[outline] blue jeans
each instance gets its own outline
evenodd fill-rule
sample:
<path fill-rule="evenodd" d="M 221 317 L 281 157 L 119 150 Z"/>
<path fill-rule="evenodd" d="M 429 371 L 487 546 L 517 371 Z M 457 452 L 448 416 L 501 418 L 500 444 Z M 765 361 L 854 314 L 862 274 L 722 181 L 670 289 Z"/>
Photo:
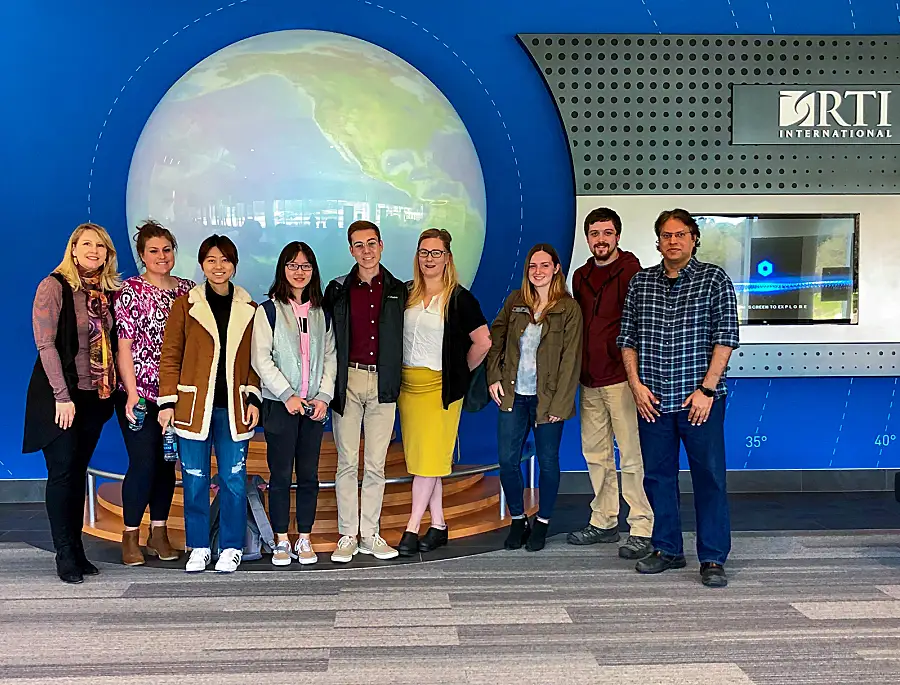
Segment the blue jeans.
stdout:
<path fill-rule="evenodd" d="M 498 446 L 501 484 L 505 493 L 510 514 L 514 516 L 524 515 L 524 484 L 521 468 L 521 456 L 529 432 L 533 430 L 539 473 L 539 517 L 549 520 L 554 508 L 560 481 L 559 452 L 564 422 L 536 424 L 537 396 L 524 396 L 516 393 L 512 410 L 508 412 L 500 411 L 498 421 Z"/>
<path fill-rule="evenodd" d="M 210 486 L 211 446 L 215 445 L 220 490 L 218 494 L 220 506 L 219 533 L 219 549 L 243 549 L 246 532 L 247 502 L 246 497 L 246 456 L 248 441 L 234 442 L 231 438 L 228 410 L 224 408 L 213 408 L 208 440 L 199 440 L 179 438 L 179 447 L 182 466 L 186 544 L 189 548 L 204 548 L 210 546 Z"/>
<path fill-rule="evenodd" d="M 684 444 L 692 477 L 697 528 L 697 553 L 701 563 L 709 562 L 724 564 L 731 549 L 731 532 L 727 494 L 724 432 L 725 398 L 714 401 L 708 420 L 699 426 L 692 426 L 688 421 L 688 411 L 663 413 L 652 423 L 639 417 L 639 434 L 644 463 L 644 487 L 654 514 L 652 541 L 654 548 L 670 555 L 684 555 L 680 513 L 680 492 L 678 483 L 680 442 Z"/>

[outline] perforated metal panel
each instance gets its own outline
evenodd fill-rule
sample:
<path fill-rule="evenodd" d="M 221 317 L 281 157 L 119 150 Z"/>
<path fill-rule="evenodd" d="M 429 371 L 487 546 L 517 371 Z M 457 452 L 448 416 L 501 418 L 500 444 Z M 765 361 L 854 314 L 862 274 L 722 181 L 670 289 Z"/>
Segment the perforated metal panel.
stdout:
<path fill-rule="evenodd" d="M 872 376 L 900 376 L 900 344 L 838 344 L 834 343 L 806 344 L 758 344 L 744 345 L 733 353 L 729 365 L 728 376 L 733 378 L 744 377 L 756 377 L 773 378 L 777 377 Z"/>
<path fill-rule="evenodd" d="M 687 36 L 576 34 L 522 34 L 518 37 L 541 71 L 558 107 L 570 144 L 577 195 L 678 193 L 689 194 L 760 194 L 897 193 L 900 186 L 900 146 L 837 146 L 731 145 L 731 84 L 828 85 L 895 83 L 900 72 L 900 44 L 895 37 L 840 38 L 816 36 Z"/>

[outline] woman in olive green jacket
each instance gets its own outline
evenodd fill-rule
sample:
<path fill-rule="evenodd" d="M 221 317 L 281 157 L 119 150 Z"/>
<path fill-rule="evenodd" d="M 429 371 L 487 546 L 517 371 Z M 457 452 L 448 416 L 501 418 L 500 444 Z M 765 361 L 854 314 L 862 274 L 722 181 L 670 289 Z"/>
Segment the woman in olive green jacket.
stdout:
<path fill-rule="evenodd" d="M 557 253 L 549 244 L 537 244 L 528 253 L 521 290 L 512 292 L 491 328 L 492 347 L 487 358 L 487 379 L 491 397 L 500 408 L 498 423 L 498 445 L 501 483 L 506 496 L 512 520 L 505 547 L 516 550 L 524 544 L 530 552 L 543 548 L 560 481 L 559 452 L 564 421 L 575 415 L 575 399 L 581 366 L 582 316 L 578 305 L 568 292 Z M 523 483 L 520 464 L 522 448 L 529 431 L 533 431 L 540 476 L 539 480 L 540 506 L 534 524 L 530 526 L 524 511 Z"/>

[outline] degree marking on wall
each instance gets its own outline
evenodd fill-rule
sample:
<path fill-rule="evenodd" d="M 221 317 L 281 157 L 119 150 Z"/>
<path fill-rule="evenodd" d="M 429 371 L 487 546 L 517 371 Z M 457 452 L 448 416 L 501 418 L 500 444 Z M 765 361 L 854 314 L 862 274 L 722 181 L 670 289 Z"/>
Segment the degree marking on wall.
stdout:
<path fill-rule="evenodd" d="M 887 416 L 883 435 L 888 435 L 890 421 L 898 383 L 898 378 L 895 377 L 892 392 L 889 404 Z M 880 459 L 883 453 L 884 444 L 883 441 L 878 454 L 879 459 L 876 463 L 876 469 L 880 464 Z"/>
<path fill-rule="evenodd" d="M 658 30 L 656 32 L 661 34 L 661 30 L 660 30 L 658 25 L 650 10 L 650 9 L 645 0 L 641 0 L 644 7 L 654 26 Z"/>
<path fill-rule="evenodd" d="M 772 379 L 769 378 L 766 392 L 758 420 L 757 426 L 754 432 L 754 436 L 758 435 L 763 417 L 767 404 L 771 389 Z M 744 468 L 747 468 L 752 451 L 752 447 L 748 449 L 747 460 L 745 461 Z M 726 409 L 727 411 L 727 404 Z"/>
<path fill-rule="evenodd" d="M 739 27 L 731 0 L 726 0 L 732 17 L 734 21 L 735 27 L 738 31 L 740 27 Z"/>
<path fill-rule="evenodd" d="M 773 35 L 776 31 L 774 21 L 770 4 L 768 0 L 766 0 L 765 3 L 768 14 L 770 21 Z"/>

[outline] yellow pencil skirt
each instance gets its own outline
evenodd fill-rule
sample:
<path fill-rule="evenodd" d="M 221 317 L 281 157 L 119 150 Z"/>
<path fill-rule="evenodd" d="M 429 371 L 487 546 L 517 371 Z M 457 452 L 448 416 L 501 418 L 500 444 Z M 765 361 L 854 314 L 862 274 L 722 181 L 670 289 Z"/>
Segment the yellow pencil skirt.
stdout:
<path fill-rule="evenodd" d="M 408 474 L 429 477 L 442 477 L 451 473 L 454 452 L 463 400 L 453 402 L 446 411 L 442 404 L 442 385 L 441 372 L 426 368 L 403 366 L 401 374 L 401 389 L 398 401 L 403 445 Z"/>

